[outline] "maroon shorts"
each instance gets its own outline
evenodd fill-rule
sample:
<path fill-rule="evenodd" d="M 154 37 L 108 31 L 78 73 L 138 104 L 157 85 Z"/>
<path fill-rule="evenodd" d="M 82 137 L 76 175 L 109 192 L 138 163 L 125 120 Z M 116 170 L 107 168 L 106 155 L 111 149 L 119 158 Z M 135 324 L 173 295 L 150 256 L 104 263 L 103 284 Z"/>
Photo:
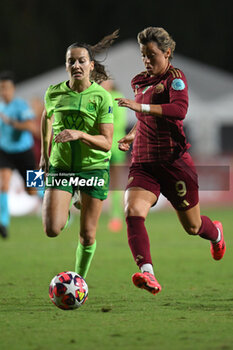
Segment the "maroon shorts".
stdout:
<path fill-rule="evenodd" d="M 183 211 L 187 210 L 195 206 L 199 202 L 198 189 L 198 179 L 196 170 L 190 154 L 186 152 L 178 159 L 171 163 L 167 162 L 161 163 L 154 162 L 148 163 L 133 163 L 130 168 L 126 190 L 133 187 L 139 187 L 149 191 L 155 194 L 158 199 L 161 192 L 171 203 L 176 210 Z"/>

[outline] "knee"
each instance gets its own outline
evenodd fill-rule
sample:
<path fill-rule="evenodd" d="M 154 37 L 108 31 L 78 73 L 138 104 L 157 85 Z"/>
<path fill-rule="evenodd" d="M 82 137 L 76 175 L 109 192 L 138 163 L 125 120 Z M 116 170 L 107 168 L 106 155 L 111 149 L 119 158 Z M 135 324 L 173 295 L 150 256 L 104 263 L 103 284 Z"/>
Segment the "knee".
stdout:
<path fill-rule="evenodd" d="M 48 224 L 46 225 L 44 225 L 44 231 L 48 237 L 57 237 L 59 234 L 61 230 L 61 228 L 57 226 Z"/>
<path fill-rule="evenodd" d="M 185 231 L 190 235 L 198 235 L 200 228 L 199 226 L 195 225 L 191 226 L 184 227 Z"/>
<path fill-rule="evenodd" d="M 43 210 L 42 218 L 43 226 L 45 234 L 49 237 L 56 237 L 60 234 L 61 230 L 65 227 L 66 223 L 66 218 L 62 217 L 57 217 L 59 216 L 54 217 L 54 215 L 50 215 L 46 210 Z"/>
<path fill-rule="evenodd" d="M 143 216 L 141 211 L 138 206 L 130 204 L 127 203 L 125 206 L 125 217 L 132 216 Z"/>

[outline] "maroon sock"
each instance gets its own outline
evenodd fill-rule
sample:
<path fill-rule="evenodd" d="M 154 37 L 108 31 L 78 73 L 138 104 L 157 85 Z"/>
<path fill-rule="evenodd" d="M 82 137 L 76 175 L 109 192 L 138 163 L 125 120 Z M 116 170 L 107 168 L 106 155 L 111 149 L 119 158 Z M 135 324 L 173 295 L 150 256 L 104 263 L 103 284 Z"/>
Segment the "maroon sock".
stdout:
<path fill-rule="evenodd" d="M 202 224 L 199 230 L 198 235 L 203 238 L 209 240 L 213 241 L 217 240 L 218 236 L 218 231 L 216 227 L 210 219 L 206 216 L 201 216 L 202 222 Z"/>
<path fill-rule="evenodd" d="M 152 264 L 152 262 L 150 252 L 150 244 L 148 235 L 144 223 L 145 219 L 143 217 L 139 216 L 128 216 L 126 219 L 127 226 L 128 242 L 135 261 L 140 268 L 143 264 L 148 263 Z"/>

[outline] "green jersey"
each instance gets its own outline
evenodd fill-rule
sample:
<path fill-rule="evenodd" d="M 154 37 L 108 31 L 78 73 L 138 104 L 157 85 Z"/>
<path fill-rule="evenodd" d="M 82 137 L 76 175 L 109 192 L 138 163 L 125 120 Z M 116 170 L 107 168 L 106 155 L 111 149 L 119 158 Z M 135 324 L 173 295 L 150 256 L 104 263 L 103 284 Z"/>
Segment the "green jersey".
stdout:
<path fill-rule="evenodd" d="M 80 93 L 78 93 L 70 89 L 66 81 L 59 84 L 50 86 L 46 92 L 45 97 L 45 107 L 49 118 L 54 114 L 53 131 L 53 138 L 50 159 L 50 164 L 54 167 L 67 171 L 76 172 L 82 170 L 105 169 L 109 167 L 109 163 L 111 156 L 111 151 L 106 152 L 93 149 L 79 140 L 62 143 L 54 143 L 54 137 L 64 129 L 72 129 L 79 130 L 91 135 L 100 135 L 99 131 L 98 124 L 103 123 L 113 123 L 112 104 L 112 99 L 109 93 L 97 83 L 93 82 L 90 87 Z"/>

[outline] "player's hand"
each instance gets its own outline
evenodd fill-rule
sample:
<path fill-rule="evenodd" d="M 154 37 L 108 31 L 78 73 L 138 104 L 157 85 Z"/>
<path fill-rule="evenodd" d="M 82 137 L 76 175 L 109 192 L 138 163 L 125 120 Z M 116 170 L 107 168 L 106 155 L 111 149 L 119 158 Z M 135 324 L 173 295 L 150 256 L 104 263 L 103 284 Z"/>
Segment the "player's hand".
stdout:
<path fill-rule="evenodd" d="M 119 150 L 126 152 L 127 151 L 130 149 L 130 146 L 133 141 L 135 137 L 135 134 L 131 133 L 128 134 L 118 141 L 118 146 Z"/>
<path fill-rule="evenodd" d="M 47 156 L 41 155 L 41 156 L 39 164 L 39 169 L 41 169 L 46 173 L 48 173 L 49 169 L 49 157 Z"/>
<path fill-rule="evenodd" d="M 129 108 L 130 109 L 136 112 L 141 112 L 141 104 L 138 103 L 133 100 L 128 99 L 124 98 L 115 98 L 116 101 L 118 101 L 118 106 L 123 107 Z"/>
<path fill-rule="evenodd" d="M 62 143 L 77 140 L 81 138 L 82 136 L 82 132 L 78 130 L 66 129 L 65 129 L 55 136 L 55 139 L 54 139 L 56 143 Z"/>

